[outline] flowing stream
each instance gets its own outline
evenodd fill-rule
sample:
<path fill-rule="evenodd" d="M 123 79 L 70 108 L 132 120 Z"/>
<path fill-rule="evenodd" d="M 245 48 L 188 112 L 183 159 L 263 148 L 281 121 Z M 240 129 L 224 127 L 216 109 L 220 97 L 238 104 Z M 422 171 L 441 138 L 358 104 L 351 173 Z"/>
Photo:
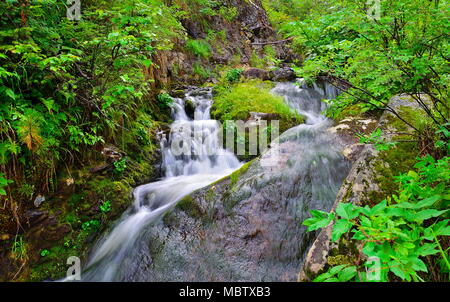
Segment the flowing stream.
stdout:
<path fill-rule="evenodd" d="M 242 166 L 234 154 L 222 148 L 218 138 L 220 129 L 218 122 L 210 119 L 210 110 L 212 103 L 211 89 L 197 89 L 187 93 L 184 99 L 176 98 L 172 107 L 174 121 L 168 138 L 161 139 L 162 157 L 162 166 L 165 176 L 162 180 L 137 187 L 134 191 L 134 202 L 114 225 L 109 233 L 104 234 L 92 249 L 87 263 L 82 272 L 82 281 L 141 281 L 147 279 L 142 277 L 133 277 L 131 271 L 137 258 L 138 246 L 147 244 L 150 239 L 147 231 L 152 227 L 185 196 L 222 178 Z M 296 204 L 293 211 L 301 214 L 288 214 L 303 219 L 310 208 L 330 209 L 340 185 L 348 170 L 349 166 L 340 154 L 338 140 L 325 130 L 332 124 L 321 113 L 325 105 L 319 100 L 335 97 L 336 91 L 327 86 L 310 88 L 297 86 L 292 83 L 278 83 L 272 92 L 283 96 L 290 107 L 306 117 L 306 123 L 290 129 L 280 136 L 278 142 L 273 144 L 273 148 L 285 148 L 287 142 L 291 149 L 282 151 L 282 156 L 288 156 L 291 163 L 283 167 L 267 168 L 259 165 L 255 170 L 261 175 L 257 182 L 243 184 L 241 191 L 253 194 L 274 180 L 281 183 L 279 190 L 280 201 L 289 200 L 289 204 Z M 294 271 L 299 268 L 300 250 L 304 253 L 305 247 L 295 243 L 304 232 L 304 228 L 290 222 L 286 229 L 294 229 L 291 233 L 284 231 L 282 233 L 294 236 L 285 240 L 294 242 L 282 253 L 293 253 L 291 264 Z M 194 119 L 189 118 L 185 110 L 185 100 L 192 102 L 195 107 Z M 166 280 L 186 279 L 178 266 L 176 275 L 165 274 Z M 191 151 L 191 155 L 177 155 L 174 145 Z M 276 267 L 281 267 L 273 274 L 280 274 L 284 264 L 280 262 Z M 252 280 L 252 276 L 244 277 L 237 280 Z M 260 160 L 261 164 L 266 158 L 264 153 Z M 148 274 L 141 269 L 140 276 Z M 178 144 L 181 140 L 188 143 Z M 192 129 L 196 129 L 193 136 Z M 283 222 L 278 223 L 283 227 Z"/>

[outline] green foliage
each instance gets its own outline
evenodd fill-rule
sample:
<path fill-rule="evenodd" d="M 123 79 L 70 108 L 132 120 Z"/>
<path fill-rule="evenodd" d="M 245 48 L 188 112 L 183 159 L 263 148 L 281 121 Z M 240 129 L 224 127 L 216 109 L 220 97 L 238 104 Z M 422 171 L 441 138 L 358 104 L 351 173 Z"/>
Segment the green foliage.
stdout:
<path fill-rule="evenodd" d="M 390 149 L 392 147 L 396 145 L 396 142 L 385 141 L 382 137 L 382 132 L 380 128 L 377 128 L 376 130 L 371 133 L 367 136 L 361 134 L 357 134 L 357 137 L 361 138 L 360 139 L 360 143 L 367 144 L 374 144 L 376 150 L 381 151 L 386 151 Z"/>
<path fill-rule="evenodd" d="M 41 191 L 50 190 L 49 186 L 56 176 L 57 166 L 60 162 L 82 161 L 94 145 L 101 144 L 107 141 L 113 144 L 124 140 L 122 136 L 130 135 L 122 130 L 130 127 L 138 108 L 142 110 L 144 97 L 150 88 L 142 70 L 153 65 L 151 58 L 157 51 L 171 48 L 173 38 L 181 35 L 184 30 L 177 18 L 180 12 L 158 0 L 127 1 L 99 1 L 83 3 L 83 19 L 75 23 L 66 19 L 66 3 L 51 0 L 42 5 L 29 5 L 24 9 L 14 1 L 4 1 L 0 3 L 0 97 L 2 101 L 0 105 L 0 162 L 7 167 L 3 172 L 8 179 L 21 180 L 16 183 L 30 182 L 36 184 L 36 189 Z M 20 175 L 19 171 L 28 171 L 28 175 Z M 23 165 L 22 169 L 12 167 L 18 164 Z"/>
<path fill-rule="evenodd" d="M 424 261 L 424 257 L 439 254 L 441 261 L 448 271 L 450 267 L 448 251 L 444 251 L 438 238 L 450 236 L 450 227 L 448 215 L 450 181 L 449 156 L 437 161 L 430 156 L 425 156 L 419 160 L 415 166 L 418 171 L 410 171 L 397 177 L 396 181 L 401 185 L 399 191 L 373 207 L 365 206 L 358 206 L 348 203 L 339 203 L 334 214 L 320 211 L 312 211 L 313 217 L 302 222 L 310 231 L 327 226 L 333 221 L 332 240 L 337 241 L 345 234 L 351 234 L 351 240 L 360 243 L 362 247 L 361 252 L 368 257 L 377 257 L 381 262 L 380 281 L 390 281 L 394 275 L 404 281 L 423 281 L 429 269 Z M 354 266 L 335 266 L 314 281 L 348 281 L 355 278 L 357 268 L 364 277 L 365 269 Z M 336 277 L 343 269 L 348 270 L 341 276 Z"/>
<path fill-rule="evenodd" d="M 211 52 L 211 47 L 208 42 L 204 40 L 199 39 L 197 40 L 188 40 L 186 44 L 187 49 L 195 55 L 200 58 L 207 58 L 210 56 Z"/>
<path fill-rule="evenodd" d="M 241 76 L 241 74 L 243 71 L 243 69 L 241 68 L 234 68 L 228 71 L 227 72 L 225 76 L 226 80 L 230 83 L 234 83 L 239 81 Z"/>
<path fill-rule="evenodd" d="M 9 180 L 5 178 L 3 173 L 0 173 L 0 195 L 5 195 L 7 194 L 5 189 L 8 185 L 9 184 L 13 182 L 12 180 Z"/>
<path fill-rule="evenodd" d="M 107 213 L 111 211 L 111 202 L 109 201 L 105 201 L 100 205 L 100 209 L 102 213 Z"/>
<path fill-rule="evenodd" d="M 50 254 L 50 251 L 46 249 L 43 249 L 40 254 L 42 256 L 40 257 L 45 257 Z"/>
<path fill-rule="evenodd" d="M 89 220 L 84 222 L 82 225 L 82 230 L 89 233 L 90 232 L 94 232 L 99 229 L 101 222 L 98 220 L 96 220 L 92 219 L 94 220 Z"/>
<path fill-rule="evenodd" d="M 24 261 L 27 257 L 27 250 L 26 245 L 21 235 L 16 235 L 14 238 L 14 239 L 11 250 L 13 258 L 17 260 Z"/>
<path fill-rule="evenodd" d="M 308 16 L 314 7 L 318 8 L 328 4 L 323 1 L 317 0 L 279 0 L 277 1 L 263 0 L 262 3 L 266 11 L 269 18 L 270 22 L 274 28 L 278 30 L 288 23 L 297 20 L 301 20 Z"/>
<path fill-rule="evenodd" d="M 200 63 L 196 62 L 193 66 L 193 70 L 194 74 L 199 75 L 201 79 L 205 79 L 209 77 L 210 76 L 210 72 L 203 67 Z"/>
<path fill-rule="evenodd" d="M 162 109 L 166 109 L 171 107 L 169 106 L 173 103 L 173 99 L 169 94 L 165 93 L 162 93 L 157 96 L 158 104 L 158 106 Z"/>
<path fill-rule="evenodd" d="M 336 100 L 329 101 L 333 108 L 328 112 L 335 116 L 349 107 L 356 106 L 360 113 L 376 109 L 394 110 L 387 105 L 392 96 L 407 92 L 437 126 L 448 122 L 449 110 L 448 102 L 449 96 L 449 65 L 446 63 L 450 54 L 449 41 L 446 37 L 449 29 L 448 15 L 449 1 L 403 0 L 385 1 L 381 3 L 381 18 L 368 18 L 369 8 L 363 0 L 340 0 L 332 7 L 313 10 L 306 20 L 287 23 L 283 29 L 287 36 L 295 37 L 293 45 L 302 51 L 306 59 L 299 71 L 300 76 L 313 80 L 320 75 L 326 75 L 328 80 L 346 89 Z"/>
<path fill-rule="evenodd" d="M 127 161 L 125 157 L 124 157 L 119 160 L 114 162 L 114 174 L 118 175 L 122 175 L 125 170 L 126 170 L 127 166 Z"/>
<path fill-rule="evenodd" d="M 357 276 L 357 270 L 356 266 L 351 266 L 344 264 L 336 266 L 335 266 L 325 273 L 322 274 L 313 280 L 313 282 L 347 282 L 351 280 Z"/>

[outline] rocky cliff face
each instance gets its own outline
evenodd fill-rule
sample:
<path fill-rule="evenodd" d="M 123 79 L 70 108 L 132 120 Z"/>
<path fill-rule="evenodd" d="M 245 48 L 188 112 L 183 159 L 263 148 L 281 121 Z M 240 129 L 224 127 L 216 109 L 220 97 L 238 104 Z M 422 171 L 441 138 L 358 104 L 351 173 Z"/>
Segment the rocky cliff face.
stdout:
<path fill-rule="evenodd" d="M 241 66 L 252 66 L 252 58 L 257 59 L 266 56 L 269 48 L 270 55 L 285 62 L 291 62 L 295 57 L 285 45 L 278 42 L 276 33 L 269 23 L 266 12 L 262 7 L 260 0 L 224 0 L 216 9 L 233 9 L 234 17 L 220 14 L 191 16 L 181 21 L 186 30 L 188 40 L 203 40 L 209 42 L 211 49 L 211 54 L 207 57 L 200 57 L 189 51 L 186 47 L 186 40 L 176 40 L 174 50 L 160 52 L 152 58 L 157 66 L 149 69 L 149 77 L 155 79 L 154 85 L 160 87 L 172 83 L 183 84 L 200 82 L 213 77 L 217 67 L 222 65 Z"/>

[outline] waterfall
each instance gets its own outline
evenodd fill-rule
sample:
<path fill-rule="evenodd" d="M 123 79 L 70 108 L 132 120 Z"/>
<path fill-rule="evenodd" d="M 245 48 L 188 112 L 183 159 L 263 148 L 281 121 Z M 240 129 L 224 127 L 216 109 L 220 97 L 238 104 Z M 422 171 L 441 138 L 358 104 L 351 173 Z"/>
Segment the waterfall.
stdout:
<path fill-rule="evenodd" d="M 83 281 L 111 281 L 120 280 L 122 272 L 126 269 L 126 259 L 137 240 L 141 240 L 142 230 L 157 221 L 181 199 L 188 194 L 217 180 L 229 174 L 241 166 L 241 164 L 233 153 L 221 148 L 219 141 L 219 122 L 210 119 L 210 110 L 212 103 L 212 96 L 211 89 L 189 91 L 185 97 L 195 105 L 194 119 L 189 118 L 185 110 L 185 99 L 175 98 L 172 107 L 172 115 L 174 119 L 168 139 L 164 138 L 161 141 L 162 157 L 162 168 L 166 175 L 162 180 L 137 187 L 133 192 L 134 202 L 113 227 L 111 232 L 103 237 L 93 248 L 87 265 L 82 274 Z M 174 154 L 178 147 L 182 148 L 180 154 Z"/>
<path fill-rule="evenodd" d="M 212 223 L 202 230 L 208 240 L 192 243 L 184 242 L 182 232 L 196 235 L 198 225 L 177 225 L 175 229 L 165 229 L 164 224 L 157 224 L 183 197 L 228 175 L 242 165 L 234 154 L 222 148 L 219 138 L 221 129 L 218 122 L 209 118 L 212 99 L 211 89 L 198 89 L 188 92 L 184 98 L 175 98 L 172 107 L 173 121 L 169 135 L 161 139 L 163 179 L 137 187 L 133 192 L 134 202 L 112 227 L 111 231 L 103 236 L 92 249 L 88 261 L 81 275 L 83 281 L 206 281 L 211 280 L 234 281 L 267 281 L 294 280 L 305 252 L 311 242 L 312 234 L 305 234 L 305 228 L 300 226 L 301 222 L 308 217 L 311 209 L 330 210 L 339 188 L 349 169 L 349 163 L 343 158 L 339 138 L 327 131 L 333 122 L 321 114 L 326 106 L 321 100 L 335 97 L 339 91 L 325 84 L 316 84 L 312 87 L 302 86 L 291 83 L 277 83 L 271 92 L 283 97 L 289 106 L 305 117 L 305 123 L 288 130 L 275 139 L 247 173 L 228 194 L 226 198 L 236 200 L 235 215 L 220 214 L 218 223 Z M 264 230 L 264 244 L 250 241 L 252 237 L 234 235 L 248 233 L 255 226 L 251 223 L 259 223 Z M 164 240 L 164 247 L 158 252 L 162 260 L 157 263 L 151 259 L 156 256 L 149 249 L 149 242 Z M 273 150 L 279 150 L 279 163 L 275 165 L 266 164 Z M 189 117 L 184 108 L 187 101 L 194 105 L 194 118 Z"/>

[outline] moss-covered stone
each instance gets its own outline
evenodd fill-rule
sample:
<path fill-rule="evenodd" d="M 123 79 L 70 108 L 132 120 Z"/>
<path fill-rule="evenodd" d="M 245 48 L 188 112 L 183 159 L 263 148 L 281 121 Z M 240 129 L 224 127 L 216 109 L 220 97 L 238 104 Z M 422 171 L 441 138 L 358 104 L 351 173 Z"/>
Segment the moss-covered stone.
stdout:
<path fill-rule="evenodd" d="M 191 196 L 188 195 L 181 200 L 177 203 L 176 208 L 180 209 L 186 213 L 190 216 L 195 218 L 199 218 L 202 217 L 203 213 L 201 209 Z"/>

